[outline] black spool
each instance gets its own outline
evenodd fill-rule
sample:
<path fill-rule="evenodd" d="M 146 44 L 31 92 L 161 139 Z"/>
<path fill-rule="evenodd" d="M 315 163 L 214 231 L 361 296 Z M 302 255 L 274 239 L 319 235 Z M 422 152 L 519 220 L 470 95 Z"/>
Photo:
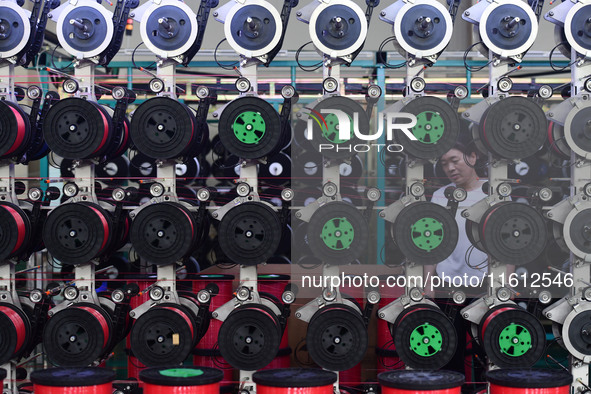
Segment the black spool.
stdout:
<path fill-rule="evenodd" d="M 29 118 L 18 105 L 8 101 L 0 101 L 0 158 L 19 157 L 24 154 L 29 147 L 29 143 L 31 138 L 31 130 Z"/>
<path fill-rule="evenodd" d="M 503 158 L 511 160 L 527 158 L 535 154 L 546 142 L 548 125 L 544 112 L 538 104 L 528 98 L 516 96 L 503 99 L 487 109 L 479 125 L 479 133 L 480 141 L 492 153 Z"/>
<path fill-rule="evenodd" d="M 0 202 L 0 261 L 17 256 L 23 252 L 29 245 L 29 240 L 31 236 L 31 225 L 28 215 L 19 207 L 14 204 L 7 202 Z"/>
<path fill-rule="evenodd" d="M 52 364 L 59 366 L 87 366 L 102 358 L 111 347 L 113 343 L 113 324 L 111 316 L 101 307 L 91 303 L 77 303 L 57 313 L 48 320 L 43 331 L 43 346 L 49 360 Z"/>
<path fill-rule="evenodd" d="M 111 117 L 101 106 L 93 102 L 77 98 L 67 98 L 57 102 L 52 106 L 44 120 L 42 128 L 45 140 L 50 149 L 58 156 L 69 159 L 86 159 L 104 156 L 111 147 L 111 142 L 113 138 L 113 129 Z"/>
<path fill-rule="evenodd" d="M 531 206 L 514 202 L 507 202 L 494 205 L 485 212 L 478 226 L 478 237 L 483 249 L 496 260 L 507 264 L 524 265 L 536 260 L 544 250 L 547 240 L 547 231 L 545 221 L 541 214 Z"/>
<path fill-rule="evenodd" d="M 252 265 L 263 263 L 273 255 L 277 249 L 281 240 L 282 228 L 278 216 L 272 208 L 266 204 L 258 202 L 247 202 L 230 209 L 221 220 L 218 230 L 218 237 L 220 245 L 226 256 L 237 264 Z"/>
<path fill-rule="evenodd" d="M 30 320 L 24 311 L 11 304 L 2 302 L 0 305 L 0 363 L 4 364 L 13 359 L 18 359 L 26 349 L 31 339 L 31 325 Z M 2 368 L 0 371 L 4 371 Z"/>
<path fill-rule="evenodd" d="M 190 255 L 195 246 L 199 232 L 194 216 L 188 208 L 179 203 L 165 202 L 148 205 L 137 214 L 132 223 L 130 233 L 130 240 L 134 248 L 141 257 L 154 264 L 161 265 L 172 264 Z"/>
<path fill-rule="evenodd" d="M 69 203 L 60 205 L 50 212 L 44 224 L 43 231 L 43 240 L 50 254 L 61 262 L 67 264 L 81 264 L 86 263 L 107 253 L 115 236 L 111 216 L 99 205 L 92 203 Z"/>
<path fill-rule="evenodd" d="M 277 316 L 269 307 L 261 304 L 245 304 L 233 310 L 221 326 L 218 337 L 220 351 L 224 359 L 233 367 L 237 369 L 251 371 L 261 369 L 269 364 L 276 356 L 279 351 L 283 330 Z"/>
<path fill-rule="evenodd" d="M 306 338 L 307 347 L 311 357 L 317 365 L 327 370 L 340 371 L 351 369 L 361 362 L 366 352 L 368 345 L 368 333 L 360 312 L 345 304 L 337 304 L 322 308 L 313 315 L 309 323 Z"/>
<path fill-rule="evenodd" d="M 132 354 L 144 365 L 153 367 L 162 366 L 179 365 L 190 355 L 198 340 L 199 330 L 194 315 L 188 307 L 181 305 L 164 303 L 152 308 L 140 316 L 133 325 L 130 335 Z"/>
<path fill-rule="evenodd" d="M 167 160 L 182 157 L 192 157 L 197 156 L 205 145 L 205 141 L 209 138 L 207 127 L 200 127 L 191 109 L 178 101 L 165 97 L 154 97 L 141 104 L 136 110 L 131 121 L 130 135 L 136 149 L 150 158 Z"/>

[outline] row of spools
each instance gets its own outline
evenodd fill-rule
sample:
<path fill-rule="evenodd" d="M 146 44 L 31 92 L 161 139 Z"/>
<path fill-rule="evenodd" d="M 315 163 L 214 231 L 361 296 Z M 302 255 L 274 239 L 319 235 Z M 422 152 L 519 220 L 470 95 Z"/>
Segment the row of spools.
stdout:
<path fill-rule="evenodd" d="M 104 394 L 123 393 L 114 382 L 116 377 L 114 372 L 106 369 L 86 367 L 87 368 L 58 368 L 36 371 L 31 374 L 33 392 L 37 394 Z M 145 394 L 220 394 L 223 373 L 219 369 L 197 366 L 196 367 L 150 368 L 142 371 L 139 376 L 139 382 Z M 262 394 L 333 394 L 337 376 L 334 372 L 309 368 L 288 368 L 260 371 L 253 374 L 252 380 L 257 386 L 256 392 Z M 564 370 L 516 370 L 495 370 L 487 373 L 487 379 L 490 384 L 489 394 L 569 394 L 573 376 Z M 382 394 L 406 394 L 410 392 L 418 394 L 460 394 L 464 376 L 460 373 L 442 370 L 438 371 L 420 370 L 400 370 L 384 372 L 377 376 Z M 5 375 L 4 371 L 0 369 L 0 385 Z"/>

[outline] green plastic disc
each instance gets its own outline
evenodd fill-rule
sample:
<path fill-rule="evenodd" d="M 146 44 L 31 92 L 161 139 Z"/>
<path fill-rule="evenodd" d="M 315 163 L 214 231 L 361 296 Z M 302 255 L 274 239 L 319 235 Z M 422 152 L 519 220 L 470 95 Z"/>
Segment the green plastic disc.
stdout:
<path fill-rule="evenodd" d="M 239 114 L 234 121 L 232 127 L 234 134 L 238 140 L 246 144 L 258 144 L 266 132 L 266 125 L 263 118 L 259 112 L 250 111 L 246 111 Z"/>
<path fill-rule="evenodd" d="M 441 350 L 442 347 L 443 337 L 440 331 L 436 327 L 429 323 L 425 323 L 420 325 L 413 330 L 410 336 L 410 348 L 418 355 L 424 357 L 429 357 L 434 355 Z"/>
<path fill-rule="evenodd" d="M 417 119 L 417 124 L 412 129 L 412 133 L 421 143 L 428 144 L 434 144 L 438 142 L 443 135 L 445 126 L 442 118 L 439 113 L 431 111 L 425 111 L 416 115 Z"/>
<path fill-rule="evenodd" d="M 444 235 L 443 224 L 439 221 L 433 218 L 426 217 L 419 220 L 412 225 L 411 230 L 411 235 L 414 245 L 420 249 L 426 251 L 430 251 L 438 247 L 442 243 Z"/>
<path fill-rule="evenodd" d="M 200 369 L 184 368 L 174 368 L 158 371 L 161 375 L 169 377 L 184 378 L 195 377 L 203 375 L 204 371 Z"/>
<path fill-rule="evenodd" d="M 512 357 L 518 357 L 523 355 L 531 349 L 532 337 L 528 329 L 521 325 L 514 323 L 509 323 L 501 332 L 499 336 L 499 345 L 502 353 Z"/>
<path fill-rule="evenodd" d="M 354 241 L 354 229 L 351 223 L 344 216 L 339 218 L 333 218 L 327 221 L 324 225 L 321 234 L 321 238 L 326 245 L 328 247 L 333 250 L 339 250 L 348 249 Z"/>
<path fill-rule="evenodd" d="M 334 113 L 330 113 L 324 118 L 326 125 L 323 123 L 321 127 L 322 129 L 322 133 L 325 139 L 336 144 L 340 144 L 349 141 L 354 135 L 353 127 L 353 123 L 354 122 L 350 121 L 351 130 L 350 131 L 350 137 L 346 139 L 339 139 L 339 123 L 338 118 Z"/>

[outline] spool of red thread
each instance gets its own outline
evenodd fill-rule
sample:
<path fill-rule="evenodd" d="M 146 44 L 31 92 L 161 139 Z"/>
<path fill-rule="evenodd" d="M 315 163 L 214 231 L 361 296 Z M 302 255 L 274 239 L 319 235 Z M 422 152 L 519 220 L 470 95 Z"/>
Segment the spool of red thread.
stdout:
<path fill-rule="evenodd" d="M 284 369 L 275 369 L 260 371 L 253 374 L 253 380 L 257 385 L 257 394 L 333 394 L 333 385 L 337 380 L 337 374 L 326 370 L 307 368 L 286 368 Z"/>
<path fill-rule="evenodd" d="M 570 387 L 573 382 L 573 375 L 563 370 L 533 369 L 500 369 L 487 372 L 487 379 L 490 384 L 490 394 L 570 394 Z"/>
<path fill-rule="evenodd" d="M 74 368 L 55 368 L 43 370 L 38 370 L 31 373 L 30 378 L 34 386 L 34 390 L 35 394 L 112 394 L 113 390 L 112 383 L 115 378 L 115 371 L 100 368 L 86 367 L 76 367 Z"/>
<path fill-rule="evenodd" d="M 214 368 L 202 367 L 170 368 L 148 368 L 140 372 L 140 379 L 144 384 L 144 394 L 220 394 L 220 386 L 219 382 L 223 379 L 223 371 Z"/>
<path fill-rule="evenodd" d="M 384 372 L 378 375 L 378 380 L 381 386 L 382 394 L 461 394 L 461 387 L 465 380 L 464 375 L 457 372 L 441 370 L 436 371 L 430 370 L 394 370 L 392 371 Z"/>

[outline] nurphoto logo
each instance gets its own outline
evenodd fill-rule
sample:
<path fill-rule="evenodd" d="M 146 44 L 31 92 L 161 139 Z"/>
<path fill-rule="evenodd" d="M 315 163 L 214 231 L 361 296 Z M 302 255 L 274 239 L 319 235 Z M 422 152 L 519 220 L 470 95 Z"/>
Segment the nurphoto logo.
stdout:
<path fill-rule="evenodd" d="M 352 117 L 344 111 L 337 109 L 321 109 L 320 112 L 311 109 L 310 115 L 307 121 L 307 128 L 305 134 L 306 139 L 312 140 L 314 131 L 314 122 L 318 125 L 325 138 L 334 143 L 323 143 L 319 144 L 319 152 L 330 150 L 355 152 L 360 153 L 367 152 L 373 148 L 379 151 L 384 148 L 391 152 L 403 152 L 403 146 L 396 143 L 382 143 L 342 144 L 355 136 L 358 140 L 367 141 L 376 141 L 382 137 L 385 128 L 386 132 L 386 141 L 394 141 L 394 130 L 399 130 L 405 134 L 410 141 L 417 141 L 411 130 L 417 123 L 417 119 L 414 114 L 398 112 L 378 113 L 378 128 L 376 133 L 372 134 L 365 134 L 360 130 L 359 123 L 359 114 L 355 111 Z"/>

